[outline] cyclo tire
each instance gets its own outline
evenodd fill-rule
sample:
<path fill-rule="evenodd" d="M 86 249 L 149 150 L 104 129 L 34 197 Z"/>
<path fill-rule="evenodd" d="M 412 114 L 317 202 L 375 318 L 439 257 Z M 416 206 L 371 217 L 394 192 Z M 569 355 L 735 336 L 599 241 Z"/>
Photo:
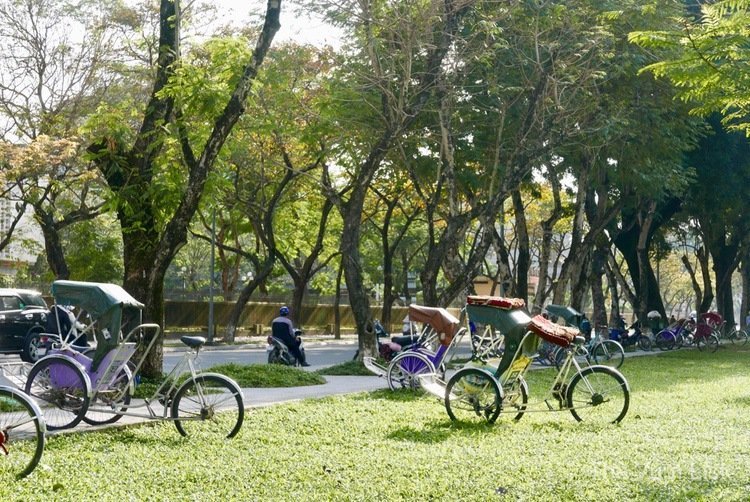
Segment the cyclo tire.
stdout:
<path fill-rule="evenodd" d="M 719 345 L 719 341 L 717 336 L 712 334 L 704 337 L 699 338 L 696 342 L 697 347 L 701 351 L 707 350 L 712 353 L 716 352 Z"/>
<path fill-rule="evenodd" d="M 626 378 L 618 371 L 611 367 L 595 365 L 582 369 L 580 373 L 576 373 L 568 385 L 566 397 L 567 404 L 573 417 L 580 422 L 605 423 L 618 423 L 626 416 L 629 406 L 630 390 Z M 605 411 L 602 407 L 609 403 L 613 403 Z"/>
<path fill-rule="evenodd" d="M 234 381 L 223 375 L 212 373 L 204 373 L 188 379 L 176 392 L 172 405 L 171 414 L 177 429 L 182 436 L 198 434 L 199 429 L 205 435 L 210 434 L 221 435 L 225 438 L 232 438 L 238 433 L 244 420 L 244 405 L 242 391 Z M 187 424 L 202 424 L 194 427 Z M 222 422 L 229 422 L 226 426 Z"/>
<path fill-rule="evenodd" d="M 132 373 L 126 365 L 114 381 L 114 385 L 97 392 L 92 398 L 89 404 L 89 408 L 83 418 L 84 422 L 90 425 L 103 425 L 115 423 L 121 419 L 123 415 L 117 412 L 126 410 L 132 398 Z M 112 408 L 112 411 L 100 411 L 90 409 L 102 404 L 111 405 L 106 399 L 107 392 L 120 392 L 125 385 L 126 387 L 125 393 L 115 404 L 116 408 Z"/>
<path fill-rule="evenodd" d="M 656 335 L 655 339 L 656 345 L 659 349 L 663 351 L 670 350 L 675 346 L 676 339 L 674 334 L 666 330 L 662 330 Z"/>
<path fill-rule="evenodd" d="M 748 341 L 748 333 L 743 330 L 736 330 L 731 333 L 729 338 L 733 344 L 737 344 L 741 346 L 745 345 Z"/>
<path fill-rule="evenodd" d="M 425 374 L 434 374 L 436 370 L 433 364 L 426 355 L 416 351 L 406 351 L 398 354 L 390 363 L 387 370 L 386 376 L 389 387 L 392 391 L 401 388 L 409 388 L 415 390 L 420 388 L 419 376 Z"/>
<path fill-rule="evenodd" d="M 31 369 L 24 390 L 30 396 L 38 403 L 45 419 L 47 430 L 59 430 L 75 427 L 84 417 L 88 408 L 91 391 L 91 386 L 88 376 L 84 374 L 80 367 L 71 360 L 62 356 L 53 356 L 39 360 Z"/>
<path fill-rule="evenodd" d="M 619 343 L 612 340 L 604 340 L 595 345 L 592 351 L 593 358 L 596 364 L 611 367 L 617 369 L 621 367 L 624 361 L 624 349 Z"/>
<path fill-rule="evenodd" d="M 637 341 L 638 348 L 644 351 L 650 351 L 652 347 L 652 342 L 650 338 L 646 336 L 642 335 L 639 338 L 638 343 Z"/>
<path fill-rule="evenodd" d="M 497 381 L 493 375 L 484 369 L 471 367 L 461 369 L 452 376 L 447 385 L 444 403 L 448 414 L 452 421 L 459 422 L 477 421 L 492 424 L 496 421 L 502 408 L 503 394 Z"/>
<path fill-rule="evenodd" d="M 512 381 L 512 385 L 507 388 L 504 388 L 503 407 L 506 408 L 514 408 L 518 411 L 512 420 L 518 421 L 522 418 L 526 411 L 527 407 L 529 393 L 527 381 L 520 376 Z"/>
<path fill-rule="evenodd" d="M 0 444 L 8 452 L 0 457 L 0 480 L 6 479 L 6 474 L 10 474 L 16 479 L 20 479 L 30 474 L 37 466 L 42 456 L 45 444 L 45 425 L 41 410 L 33 401 L 22 392 L 13 388 L 2 386 L 0 390 Z"/>

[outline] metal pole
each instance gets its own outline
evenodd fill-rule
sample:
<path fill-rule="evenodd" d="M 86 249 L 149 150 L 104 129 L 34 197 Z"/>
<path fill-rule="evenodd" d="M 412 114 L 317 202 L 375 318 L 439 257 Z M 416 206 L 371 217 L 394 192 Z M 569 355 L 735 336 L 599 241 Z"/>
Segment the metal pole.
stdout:
<path fill-rule="evenodd" d="M 210 269 L 209 294 L 208 330 L 208 343 L 212 343 L 214 338 L 214 288 L 213 290 L 215 271 L 215 226 L 216 222 L 215 213 L 215 209 L 213 209 L 212 214 L 211 250 Z"/>

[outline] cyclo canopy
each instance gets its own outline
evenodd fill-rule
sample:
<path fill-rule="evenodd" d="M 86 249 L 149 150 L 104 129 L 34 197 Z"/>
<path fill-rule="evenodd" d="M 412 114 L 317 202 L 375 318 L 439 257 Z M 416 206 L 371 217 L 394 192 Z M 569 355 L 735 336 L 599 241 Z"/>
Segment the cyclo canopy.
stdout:
<path fill-rule="evenodd" d="M 473 322 L 492 326 L 504 335 L 505 350 L 498 366 L 498 374 L 502 374 L 509 367 L 513 360 L 516 352 L 523 339 L 531 319 L 524 309 L 525 303 L 522 299 L 485 296 L 468 296 L 466 309 L 469 319 Z M 537 337 L 528 337 L 528 345 L 524 343 L 523 352 L 529 356 L 535 351 L 539 341 Z"/>
<path fill-rule="evenodd" d="M 583 314 L 572 307 L 553 304 L 549 304 L 544 308 L 548 313 L 563 318 L 568 325 L 578 328 L 580 324 Z"/>
<path fill-rule="evenodd" d="M 92 319 L 96 321 L 99 329 L 94 330 L 97 346 L 93 359 L 93 368 L 97 365 L 107 352 L 118 345 L 123 318 L 123 312 L 127 309 L 142 310 L 145 306 L 135 299 L 120 286 L 114 284 L 61 280 L 53 282 L 51 291 L 56 303 L 60 305 L 72 305 L 88 312 Z"/>
<path fill-rule="evenodd" d="M 410 321 L 426 323 L 430 325 L 439 335 L 440 344 L 448 346 L 459 329 L 460 321 L 448 311 L 442 308 L 422 306 L 411 304 L 409 307 L 409 317 Z"/>

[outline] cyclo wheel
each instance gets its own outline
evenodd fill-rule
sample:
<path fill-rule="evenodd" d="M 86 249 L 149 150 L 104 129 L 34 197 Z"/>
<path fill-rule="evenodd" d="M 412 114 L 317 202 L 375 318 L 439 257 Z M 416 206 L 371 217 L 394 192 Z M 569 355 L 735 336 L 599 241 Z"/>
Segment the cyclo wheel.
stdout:
<path fill-rule="evenodd" d="M 577 421 L 597 424 L 614 423 L 620 422 L 628 412 L 630 392 L 628 383 L 622 374 L 614 368 L 603 366 L 590 366 L 573 376 L 568 386 L 566 400 L 571 413 Z"/>
<path fill-rule="evenodd" d="M 517 421 L 521 419 L 525 413 L 527 406 L 529 393 L 527 381 L 519 376 L 508 387 L 504 387 L 503 407 L 508 409 L 512 408 L 518 411 L 513 420 Z"/>
<path fill-rule="evenodd" d="M 88 376 L 71 360 L 61 356 L 53 356 L 39 361 L 31 368 L 24 391 L 36 401 L 43 413 L 48 431 L 75 427 L 84 417 L 88 408 L 91 392 L 91 388 Z"/>
<path fill-rule="evenodd" d="M 593 357 L 596 363 L 596 364 L 616 368 L 620 368 L 624 361 L 624 348 L 618 343 L 611 340 L 604 340 L 596 345 L 593 350 Z"/>
<path fill-rule="evenodd" d="M 434 365 L 424 354 L 414 351 L 407 351 L 399 354 L 392 360 L 388 367 L 386 376 L 390 390 L 396 390 L 401 388 L 420 389 L 419 376 L 436 372 Z"/>
<path fill-rule="evenodd" d="M 646 336 L 642 335 L 641 335 L 638 340 L 637 344 L 640 349 L 644 351 L 650 351 L 652 347 L 652 342 L 650 338 Z"/>
<path fill-rule="evenodd" d="M 587 348 L 583 345 L 578 345 L 569 349 L 575 351 L 575 358 L 579 364 L 586 366 L 589 364 L 591 357 Z M 555 368 L 559 371 L 567 357 L 566 348 L 558 347 L 555 352 Z"/>
<path fill-rule="evenodd" d="M 89 404 L 89 408 L 83 418 L 83 421 L 91 425 L 102 425 L 115 423 L 123 417 L 122 412 L 126 410 L 131 400 L 131 388 L 132 374 L 130 370 L 126 365 L 119 373 L 109 386 L 96 392 Z M 116 401 L 113 400 L 124 390 L 124 394 Z M 105 410 L 102 408 L 110 408 Z"/>
<path fill-rule="evenodd" d="M 35 469 L 41 458 L 45 443 L 45 426 L 41 411 L 35 403 L 20 391 L 3 385 L 0 389 L 0 484 L 10 476 L 19 479 L 25 477 Z"/>
<path fill-rule="evenodd" d="M 700 351 L 706 350 L 712 353 L 718 349 L 719 343 L 718 337 L 714 335 L 709 335 L 704 337 L 700 337 L 696 342 L 697 346 Z"/>
<path fill-rule="evenodd" d="M 463 368 L 454 374 L 449 381 L 446 389 L 445 402 L 446 410 L 451 420 L 459 422 L 485 422 L 491 424 L 495 422 L 501 410 L 503 398 L 501 390 L 497 381 L 488 371 L 478 368 Z"/>
<path fill-rule="evenodd" d="M 204 373 L 189 379 L 177 390 L 172 405 L 171 414 L 177 429 L 182 436 L 197 435 L 219 438 L 232 438 L 240 431 L 244 418 L 244 405 L 242 391 L 234 381 L 220 374 Z"/>
<path fill-rule="evenodd" d="M 655 341 L 658 348 L 663 351 L 672 349 L 676 343 L 676 339 L 674 334 L 666 330 L 661 330 L 656 336 Z"/>
<path fill-rule="evenodd" d="M 733 344 L 745 345 L 748 341 L 748 333 L 743 330 L 736 330 L 731 333 L 729 338 Z"/>

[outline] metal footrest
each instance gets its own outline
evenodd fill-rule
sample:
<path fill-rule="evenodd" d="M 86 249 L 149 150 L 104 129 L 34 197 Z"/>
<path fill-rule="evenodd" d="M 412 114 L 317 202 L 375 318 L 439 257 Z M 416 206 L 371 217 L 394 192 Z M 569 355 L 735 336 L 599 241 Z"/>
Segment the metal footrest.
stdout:
<path fill-rule="evenodd" d="M 422 388 L 424 390 L 428 393 L 442 400 L 445 398 L 447 384 L 434 373 L 426 373 L 418 376 L 419 381 Z"/>
<path fill-rule="evenodd" d="M 0 376 L 7 380 L 11 384 L 21 389 L 24 388 L 28 379 L 28 375 L 33 365 L 32 363 L 22 362 L 15 362 L 13 363 L 6 363 L 0 364 Z M 0 383 L 2 383 L 2 379 L 0 379 Z"/>
<path fill-rule="evenodd" d="M 386 377 L 387 373 L 387 368 L 375 362 L 375 358 L 367 356 L 363 358 L 363 363 L 366 368 L 370 371 L 377 376 L 382 377 Z"/>

